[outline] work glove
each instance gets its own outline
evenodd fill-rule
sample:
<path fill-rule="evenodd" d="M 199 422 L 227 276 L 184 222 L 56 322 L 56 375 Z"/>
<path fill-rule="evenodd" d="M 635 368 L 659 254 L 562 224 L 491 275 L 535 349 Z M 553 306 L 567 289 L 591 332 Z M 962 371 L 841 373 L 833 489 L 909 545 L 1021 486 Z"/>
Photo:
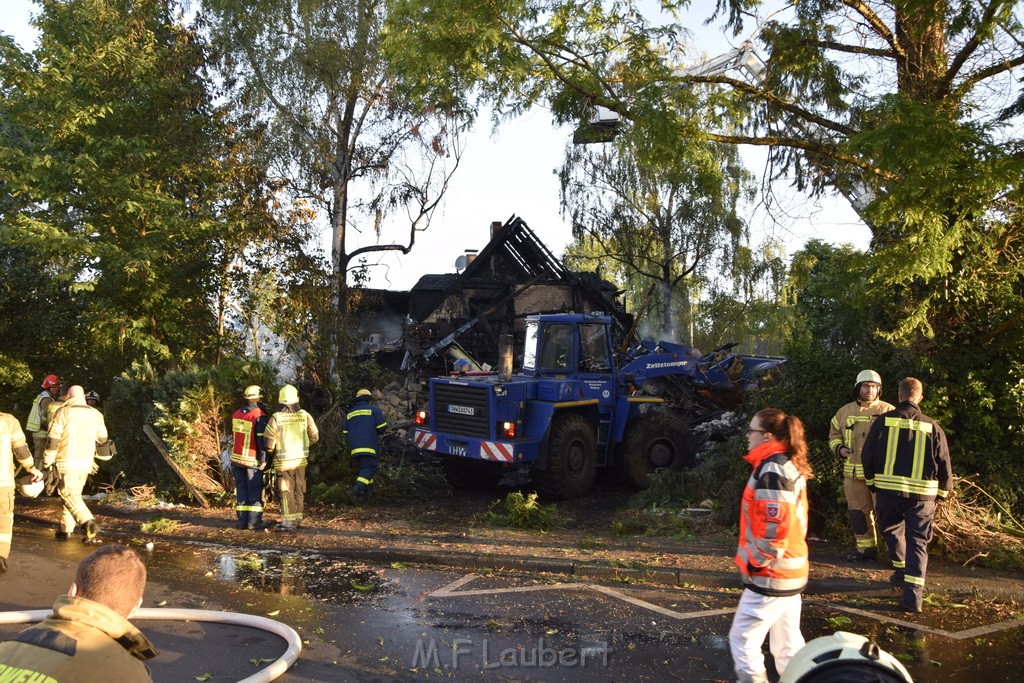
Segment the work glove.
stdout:
<path fill-rule="evenodd" d="M 43 464 L 43 468 L 48 468 L 53 466 L 56 460 L 57 454 L 57 450 L 50 450 L 48 449 L 44 451 Z"/>
<path fill-rule="evenodd" d="M 33 469 L 30 473 L 32 483 L 38 482 L 43 480 L 44 476 L 42 472 L 37 469 Z"/>

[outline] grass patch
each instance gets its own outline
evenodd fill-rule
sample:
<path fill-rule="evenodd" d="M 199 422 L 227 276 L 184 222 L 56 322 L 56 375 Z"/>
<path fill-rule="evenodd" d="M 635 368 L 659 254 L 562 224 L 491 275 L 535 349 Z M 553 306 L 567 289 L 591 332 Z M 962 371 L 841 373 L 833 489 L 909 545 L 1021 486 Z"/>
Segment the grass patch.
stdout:
<path fill-rule="evenodd" d="M 667 536 L 680 541 L 694 539 L 694 534 L 690 520 L 670 511 L 648 510 L 635 510 L 631 509 L 620 512 L 610 525 L 613 534 L 625 536 Z"/>
<path fill-rule="evenodd" d="M 140 531 L 147 533 L 166 533 L 175 531 L 181 526 L 181 521 L 169 519 L 162 517 L 155 517 L 149 521 L 140 524 Z"/>

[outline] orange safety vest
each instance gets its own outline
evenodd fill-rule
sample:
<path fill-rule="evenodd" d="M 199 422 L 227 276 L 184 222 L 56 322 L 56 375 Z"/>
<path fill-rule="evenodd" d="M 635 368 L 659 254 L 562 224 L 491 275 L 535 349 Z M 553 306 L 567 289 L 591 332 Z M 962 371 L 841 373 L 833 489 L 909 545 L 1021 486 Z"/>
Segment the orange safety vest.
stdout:
<path fill-rule="evenodd" d="M 806 540 L 808 521 L 808 507 L 806 481 L 791 462 L 788 454 L 780 450 L 780 442 L 769 441 L 754 448 L 744 457 L 754 468 L 744 490 L 740 507 L 739 540 L 735 561 L 740 571 L 744 585 L 754 591 L 768 596 L 785 596 L 801 593 L 807 583 L 809 564 Z"/>

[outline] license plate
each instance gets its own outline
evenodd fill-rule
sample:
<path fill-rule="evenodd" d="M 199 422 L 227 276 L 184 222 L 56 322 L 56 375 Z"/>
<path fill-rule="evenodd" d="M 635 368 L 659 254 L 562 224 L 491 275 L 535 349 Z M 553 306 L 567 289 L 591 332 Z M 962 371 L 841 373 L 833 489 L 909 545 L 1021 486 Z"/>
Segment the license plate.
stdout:
<path fill-rule="evenodd" d="M 462 456 L 464 457 L 467 456 L 468 450 L 466 444 L 458 443 L 449 443 L 449 453 L 453 455 Z"/>
<path fill-rule="evenodd" d="M 471 407 L 455 405 L 449 405 L 449 412 L 452 413 L 472 416 L 475 415 L 475 409 Z"/>

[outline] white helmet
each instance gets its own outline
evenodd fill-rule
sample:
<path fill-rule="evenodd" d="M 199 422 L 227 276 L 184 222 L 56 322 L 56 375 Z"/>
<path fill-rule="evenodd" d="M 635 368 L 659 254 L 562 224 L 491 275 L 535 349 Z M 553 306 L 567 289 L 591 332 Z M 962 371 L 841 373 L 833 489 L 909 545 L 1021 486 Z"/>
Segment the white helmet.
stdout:
<path fill-rule="evenodd" d="M 855 384 L 855 387 L 859 387 L 859 385 L 865 382 L 873 382 L 881 386 L 882 384 L 882 378 L 875 370 L 862 370 L 857 376 Z"/>
<path fill-rule="evenodd" d="M 846 675 L 840 680 L 849 681 L 862 680 L 856 674 L 864 671 L 863 681 L 876 681 L 885 680 L 894 683 L 913 683 L 910 674 L 898 660 L 865 637 L 847 632 L 838 631 L 832 635 L 819 637 L 809 642 L 794 655 L 780 679 L 780 683 L 822 683 L 839 679 L 835 677 L 840 670 Z"/>
<path fill-rule="evenodd" d="M 45 483 L 43 479 L 36 481 L 32 481 L 32 476 L 28 474 L 24 474 L 15 480 L 17 490 L 22 496 L 30 498 L 36 498 L 42 493 Z"/>

